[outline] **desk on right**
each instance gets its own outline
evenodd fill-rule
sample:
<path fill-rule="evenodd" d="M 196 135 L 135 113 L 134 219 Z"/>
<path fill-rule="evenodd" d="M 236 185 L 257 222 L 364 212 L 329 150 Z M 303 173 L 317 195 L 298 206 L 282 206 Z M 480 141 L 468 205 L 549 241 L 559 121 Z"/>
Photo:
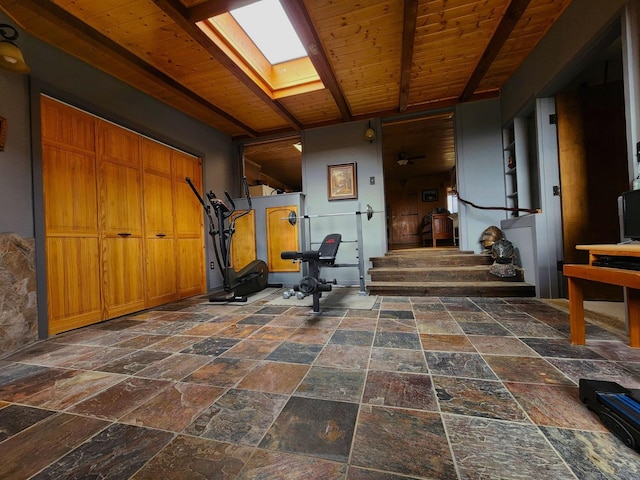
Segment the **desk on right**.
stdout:
<path fill-rule="evenodd" d="M 563 272 L 568 282 L 571 340 L 572 344 L 582 345 L 586 344 L 586 332 L 584 316 L 583 291 L 583 284 L 586 280 L 627 287 L 627 307 L 629 342 L 630 347 L 640 348 L 640 271 L 593 265 L 602 257 L 637 257 L 640 262 L 640 244 L 619 244 L 617 245 L 577 245 L 577 250 L 587 250 L 589 254 L 589 265 L 568 264 L 564 265 Z"/>

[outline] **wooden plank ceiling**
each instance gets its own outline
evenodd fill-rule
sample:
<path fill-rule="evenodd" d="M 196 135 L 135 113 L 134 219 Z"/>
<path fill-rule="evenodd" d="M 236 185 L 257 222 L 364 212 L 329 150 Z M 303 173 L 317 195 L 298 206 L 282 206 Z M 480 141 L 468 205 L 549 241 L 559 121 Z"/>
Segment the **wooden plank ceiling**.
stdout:
<path fill-rule="evenodd" d="M 252 2 L 245 0 L 0 0 L 0 8 L 23 30 L 237 139 L 268 137 L 298 132 L 303 129 L 360 119 L 383 118 L 450 107 L 462 102 L 499 95 L 501 88 L 569 4 L 568 0 L 280 0 L 299 34 L 324 85 L 322 90 L 275 99 L 262 90 L 240 69 L 196 26 L 195 22 Z"/>

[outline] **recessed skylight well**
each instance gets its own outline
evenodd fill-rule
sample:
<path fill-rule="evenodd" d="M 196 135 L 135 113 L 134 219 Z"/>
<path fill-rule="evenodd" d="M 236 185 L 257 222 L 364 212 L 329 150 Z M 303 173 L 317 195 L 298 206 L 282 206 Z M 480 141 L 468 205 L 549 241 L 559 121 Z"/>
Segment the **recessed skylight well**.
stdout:
<path fill-rule="evenodd" d="M 260 0 L 240 8 L 197 22 L 198 27 L 261 89 L 274 99 L 316 91 L 325 88 L 279 0 Z"/>
<path fill-rule="evenodd" d="M 297 34 L 278 0 L 260 0 L 249 5 L 230 11 L 230 13 L 270 63 L 273 65 L 308 56 Z"/>

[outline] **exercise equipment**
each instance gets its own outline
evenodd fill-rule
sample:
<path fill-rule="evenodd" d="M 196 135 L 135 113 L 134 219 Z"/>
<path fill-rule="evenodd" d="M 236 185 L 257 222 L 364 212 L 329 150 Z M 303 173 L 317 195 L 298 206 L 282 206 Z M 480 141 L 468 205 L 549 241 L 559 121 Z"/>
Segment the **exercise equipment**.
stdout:
<path fill-rule="evenodd" d="M 631 448 L 640 452 L 640 391 L 627 389 L 614 382 L 583 379 L 579 379 L 579 395 L 581 400 L 587 407 L 598 415 L 604 425 L 626 445 Z"/>
<path fill-rule="evenodd" d="M 209 234 L 212 239 L 215 257 L 223 277 L 223 288 L 227 295 L 219 296 L 213 296 L 209 298 L 209 302 L 247 302 L 247 296 L 262 290 L 268 286 L 268 268 L 265 262 L 258 259 L 254 260 L 237 272 L 231 265 L 230 251 L 232 239 L 235 232 L 235 222 L 240 218 L 249 213 L 252 209 L 251 198 L 246 178 L 242 179 L 248 204 L 248 208 L 228 222 L 236 210 L 235 203 L 227 191 L 225 193 L 229 206 L 211 191 L 206 195 L 210 205 L 206 205 L 203 199 L 188 176 L 185 179 L 203 207 L 209 220 Z M 211 207 L 214 211 L 217 221 L 217 225 L 211 215 Z"/>
<path fill-rule="evenodd" d="M 342 238 L 340 234 L 334 233 L 326 236 L 322 242 L 318 250 L 298 251 L 285 251 L 281 252 L 281 258 L 296 261 L 309 263 L 309 275 L 303 277 L 297 285 L 294 285 L 293 290 L 303 295 L 297 297 L 300 299 L 308 295 L 313 295 L 313 313 L 319 313 L 319 300 L 323 292 L 328 292 L 332 290 L 332 284 L 338 283 L 334 280 L 330 282 L 324 279 L 319 278 L 320 269 L 325 266 L 334 266 L 336 257 Z"/>
<path fill-rule="evenodd" d="M 359 203 L 358 208 L 355 212 L 330 213 L 324 214 L 306 214 L 299 217 L 294 211 L 290 211 L 289 215 L 281 220 L 287 220 L 291 225 L 295 225 L 298 220 L 318 218 L 356 215 L 357 240 L 341 240 L 342 243 L 357 243 L 358 263 L 350 263 L 340 264 L 332 263 L 332 267 L 358 267 L 359 279 L 359 295 L 367 295 L 365 280 L 365 270 L 363 248 L 364 245 L 362 227 L 362 217 L 366 215 L 368 222 L 372 219 L 375 213 L 385 213 L 378 211 L 374 211 L 371 205 L 367 204 L 366 210 L 362 211 Z M 310 238 L 310 226 L 307 224 L 308 233 Z M 314 243 L 310 242 L 309 248 Z"/>
<path fill-rule="evenodd" d="M 331 213 L 325 214 L 318 214 L 310 215 L 306 214 L 301 216 L 297 216 L 295 212 L 291 211 L 286 219 L 292 225 L 296 224 L 297 220 L 302 219 L 306 219 L 337 216 L 356 215 L 360 218 L 361 215 L 365 214 L 369 222 L 372 219 L 375 213 L 385 213 L 380 211 L 374 211 L 371 205 L 367 204 L 367 208 L 364 212 L 359 210 L 352 212 Z"/>

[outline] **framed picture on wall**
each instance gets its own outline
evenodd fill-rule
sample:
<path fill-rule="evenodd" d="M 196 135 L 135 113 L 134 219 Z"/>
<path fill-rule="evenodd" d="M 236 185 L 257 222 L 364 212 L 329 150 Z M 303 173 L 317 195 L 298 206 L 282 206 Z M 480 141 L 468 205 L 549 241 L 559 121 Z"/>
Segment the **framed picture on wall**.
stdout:
<path fill-rule="evenodd" d="M 356 163 L 347 163 L 349 164 L 331 165 L 328 166 L 328 176 L 327 180 L 328 184 L 328 200 L 357 199 L 357 180 Z"/>
<path fill-rule="evenodd" d="M 438 201 L 438 190 L 436 189 L 430 189 L 426 190 L 422 190 L 422 202 L 433 202 Z"/>

